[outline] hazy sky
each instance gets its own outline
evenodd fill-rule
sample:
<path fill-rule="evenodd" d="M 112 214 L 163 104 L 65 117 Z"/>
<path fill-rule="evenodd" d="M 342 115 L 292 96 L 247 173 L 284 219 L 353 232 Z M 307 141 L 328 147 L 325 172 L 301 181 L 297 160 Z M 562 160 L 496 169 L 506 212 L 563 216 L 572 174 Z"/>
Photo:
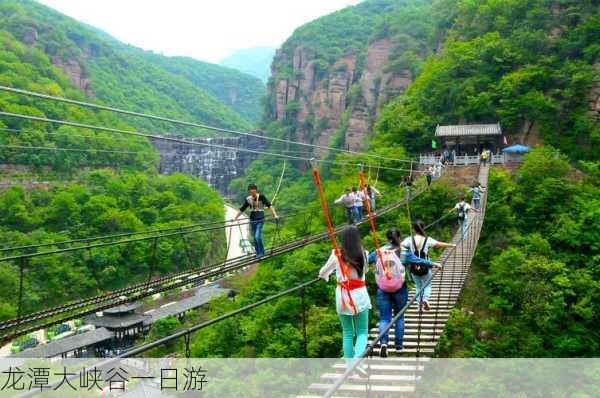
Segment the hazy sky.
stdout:
<path fill-rule="evenodd" d="M 277 47 L 290 36 L 295 28 L 311 20 L 346 6 L 359 3 L 359 0 L 37 0 L 76 19 L 101 29 L 122 41 L 139 47 L 168 55 L 184 55 L 211 62 L 217 62 L 237 49 L 266 46 Z"/>

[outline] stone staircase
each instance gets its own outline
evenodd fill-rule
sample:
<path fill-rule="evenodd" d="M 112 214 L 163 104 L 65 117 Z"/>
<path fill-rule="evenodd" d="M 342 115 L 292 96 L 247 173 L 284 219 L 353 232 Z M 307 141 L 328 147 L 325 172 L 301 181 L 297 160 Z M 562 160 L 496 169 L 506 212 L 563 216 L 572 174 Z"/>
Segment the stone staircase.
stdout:
<path fill-rule="evenodd" d="M 458 299 L 465 281 L 479 238 L 484 218 L 487 195 L 482 198 L 482 213 L 469 212 L 470 225 L 463 241 L 458 230 L 451 242 L 457 244 L 456 250 L 450 248 L 445 250 L 437 261 L 443 263 L 444 267 L 433 276 L 430 304 L 432 310 L 420 313 L 415 302 L 405 313 L 405 328 L 403 349 L 399 354 L 393 345 L 394 337 L 394 327 L 390 332 L 387 358 L 380 358 L 380 348 L 378 344 L 374 348 L 372 357 L 364 360 L 363 365 L 368 368 L 369 377 L 349 376 L 333 395 L 339 397 L 388 397 L 413 396 L 422 374 L 435 350 L 438 341 L 443 332 L 451 311 Z M 307 394 L 303 398 L 323 396 L 345 371 L 345 362 L 341 361 L 335 365 L 330 373 L 323 374 L 320 381 L 310 385 Z M 479 181 L 486 187 L 489 167 L 481 167 L 479 171 Z M 379 328 L 371 328 L 370 333 L 371 343 L 379 334 Z M 409 300 L 414 296 L 415 292 L 413 288 L 409 294 Z"/>

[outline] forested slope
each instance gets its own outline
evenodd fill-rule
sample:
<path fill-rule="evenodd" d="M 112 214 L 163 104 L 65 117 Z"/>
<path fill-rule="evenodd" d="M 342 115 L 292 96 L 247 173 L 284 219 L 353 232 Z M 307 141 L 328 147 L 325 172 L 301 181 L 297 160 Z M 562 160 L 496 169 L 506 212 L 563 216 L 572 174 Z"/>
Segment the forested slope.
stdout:
<path fill-rule="evenodd" d="M 224 127 L 237 128 L 250 128 L 263 93 L 262 84 L 258 79 L 229 69 L 190 60 L 184 61 L 175 59 L 171 68 L 164 68 L 172 59 L 149 53 L 121 43 L 107 35 L 67 17 L 31 0 L 21 1 L 8 0 L 0 3 L 0 29 L 9 32 L 22 43 L 40 50 L 46 54 L 53 64 L 58 66 L 68 74 L 72 82 L 88 95 L 115 106 L 150 113 L 197 121 Z M 142 120 L 131 120 L 134 124 L 145 127 L 157 126 Z M 196 78 L 194 74 L 205 74 L 207 79 Z M 232 102 L 232 95 L 237 97 Z"/>
<path fill-rule="evenodd" d="M 488 0 L 466 1 L 442 0 L 433 4 L 444 18 L 437 21 L 438 29 L 444 29 L 446 38 L 439 53 L 428 59 L 423 71 L 405 95 L 396 99 L 385 108 L 377 126 L 378 138 L 373 145 L 394 142 L 413 150 L 423 150 L 428 148 L 436 124 L 477 123 L 500 123 L 511 141 L 534 145 L 542 143 L 553 145 L 574 159 L 598 159 L 600 139 L 598 123 L 600 107 L 597 96 L 599 81 L 600 30 L 599 5 L 593 1 L 556 1 L 548 0 L 504 1 Z"/>
<path fill-rule="evenodd" d="M 4 248 L 111 234 L 218 221 L 224 218 L 223 201 L 206 183 L 185 175 L 160 176 L 157 169 L 158 154 L 148 140 L 129 136 L 4 117 L 0 121 L 0 178 L 12 186 L 0 194 L 0 246 Z M 102 103 L 193 120 L 206 116 L 202 121 L 237 128 L 249 128 L 250 123 L 190 82 L 140 58 L 126 57 L 106 44 L 96 32 L 33 2 L 6 1 L 0 3 L 0 84 L 85 101 L 93 99 Z M 191 265 L 189 261 L 184 262 L 184 242 L 180 239 L 158 240 L 155 252 L 148 242 L 32 259 L 25 264 L 23 314 L 126 285 Z M 4 112 L 75 121 L 127 130 L 158 127 L 139 120 L 122 118 L 110 113 L 3 93 L 0 97 L 0 109 Z M 19 263 L 0 261 L 0 320 L 16 316 L 18 303 Z M 186 239 L 193 265 L 223 257 L 223 230 L 210 235 L 197 234 Z M 51 181 L 45 189 L 20 187 L 17 180 Z M 24 250 L 4 251 L 3 256 L 20 254 Z M 50 246 L 36 250 L 42 251 L 59 247 Z"/>
<path fill-rule="evenodd" d="M 50 191 L 39 189 L 26 191 L 20 187 L 14 187 L 0 194 L 0 247 L 11 247 L 136 231 L 218 221 L 224 220 L 223 200 L 203 182 L 184 175 L 161 176 L 135 172 L 117 172 L 107 169 L 87 172 L 80 175 L 77 181 L 57 185 Z M 180 237 L 158 239 L 154 250 L 152 240 L 70 253 L 33 258 L 25 264 L 24 291 L 22 314 L 133 284 L 161 274 L 186 269 L 192 264 L 198 267 L 202 260 L 209 262 L 222 258 L 224 248 L 221 230 L 213 233 L 191 234 L 184 240 Z M 19 265 L 13 261 L 0 263 L 0 320 L 16 317 L 17 312 L 19 284 Z M 46 252 L 63 246 L 51 246 L 35 249 Z M 3 252 L 3 256 L 22 253 L 18 250 Z"/>
<path fill-rule="evenodd" d="M 368 1 L 319 19 L 298 29 L 276 55 L 264 125 L 269 134 L 325 144 L 347 145 L 358 102 L 370 100 L 374 130 L 363 146 L 366 151 L 398 157 L 419 151 L 428 151 L 436 123 L 500 122 L 510 141 L 544 146 L 530 155 L 515 176 L 493 169 L 489 184 L 490 199 L 481 244 L 463 299 L 449 321 L 447 334 L 442 341 L 440 355 L 512 357 L 597 356 L 598 284 L 598 147 L 597 67 L 599 23 L 597 2 L 483 0 L 467 1 L 445 0 L 419 3 Z M 302 356 L 301 299 L 291 296 L 241 318 L 204 331 L 195 339 L 194 354 L 215 356 Z M 242 283 L 242 303 L 219 303 L 231 309 L 312 278 L 326 259 L 331 246 L 323 244 L 299 250 L 281 260 L 263 265 L 251 283 Z M 309 290 L 308 355 L 332 357 L 340 354 L 341 341 L 332 298 L 323 299 L 334 290 L 322 285 Z M 410 78 L 404 92 L 388 95 L 383 102 L 374 101 L 368 84 L 362 85 L 370 53 L 385 53 L 388 61 L 376 64 L 375 77 L 394 71 Z M 281 208 L 305 208 L 316 202 L 316 190 L 304 163 L 288 174 L 296 182 L 284 184 L 278 199 Z M 441 185 L 412 205 L 413 215 L 431 223 L 467 188 Z M 280 161 L 262 159 L 251 166 L 245 178 L 231 184 L 241 192 L 245 182 L 258 181 L 264 193 L 274 192 L 281 167 Z M 351 167 L 320 165 L 329 201 L 347 187 L 357 184 L 356 171 Z M 376 179 L 376 164 L 369 175 L 387 195 L 397 198 L 402 173 L 382 170 Z M 380 235 L 392 224 L 408 234 L 406 215 L 399 214 L 377 222 Z M 443 239 L 456 227 L 452 216 L 431 235 Z M 328 142 L 318 141 L 324 130 L 329 130 Z M 400 167 L 398 163 L 386 162 L 387 167 Z"/>
<path fill-rule="evenodd" d="M 448 322 L 446 334 L 440 344 L 440 356 L 471 357 L 597 357 L 600 351 L 597 327 L 600 321 L 600 264 L 598 260 L 600 251 L 600 176 L 597 163 L 579 163 L 586 175 L 581 175 L 568 163 L 568 159 L 550 148 L 540 148 L 526 157 L 525 162 L 515 175 L 499 170 L 493 170 L 490 176 L 488 207 L 482 236 L 470 277 L 461 301 Z"/>

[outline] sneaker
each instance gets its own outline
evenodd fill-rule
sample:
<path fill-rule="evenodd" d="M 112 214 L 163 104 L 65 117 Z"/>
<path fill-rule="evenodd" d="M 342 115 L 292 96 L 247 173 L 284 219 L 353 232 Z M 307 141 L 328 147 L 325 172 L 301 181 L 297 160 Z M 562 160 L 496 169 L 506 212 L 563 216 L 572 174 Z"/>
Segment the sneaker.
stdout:
<path fill-rule="evenodd" d="M 382 344 L 380 348 L 380 357 L 383 358 L 387 358 L 388 356 L 387 348 L 387 344 Z"/>
<path fill-rule="evenodd" d="M 426 300 L 422 302 L 423 309 L 424 311 L 428 311 L 430 310 L 430 306 L 427 300 Z"/>
<path fill-rule="evenodd" d="M 359 364 L 354 370 L 354 374 L 361 378 L 366 378 L 368 377 L 368 373 L 367 372 L 364 368 L 364 366 L 363 364 Z"/>

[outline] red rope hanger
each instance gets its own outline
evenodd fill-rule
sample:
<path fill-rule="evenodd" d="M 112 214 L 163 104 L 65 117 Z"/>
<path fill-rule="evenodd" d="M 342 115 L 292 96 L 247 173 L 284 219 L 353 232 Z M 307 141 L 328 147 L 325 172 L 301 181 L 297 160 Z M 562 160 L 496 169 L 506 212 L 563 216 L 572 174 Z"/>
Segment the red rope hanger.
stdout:
<path fill-rule="evenodd" d="M 344 290 L 346 291 L 349 298 L 349 304 L 352 309 L 354 315 L 358 313 L 353 299 L 351 295 L 351 288 L 349 274 L 350 269 L 344 260 L 338 245 L 328 206 L 324 194 L 320 177 L 319 172 L 316 166 L 313 166 L 313 178 L 318 191 L 320 200 L 326 221 L 329 235 L 332 243 L 334 254 L 338 261 L 343 278 L 343 281 L 338 281 L 338 285 Z M 343 308 L 348 308 L 348 305 L 344 299 L 344 295 L 342 293 L 341 298 Z"/>

